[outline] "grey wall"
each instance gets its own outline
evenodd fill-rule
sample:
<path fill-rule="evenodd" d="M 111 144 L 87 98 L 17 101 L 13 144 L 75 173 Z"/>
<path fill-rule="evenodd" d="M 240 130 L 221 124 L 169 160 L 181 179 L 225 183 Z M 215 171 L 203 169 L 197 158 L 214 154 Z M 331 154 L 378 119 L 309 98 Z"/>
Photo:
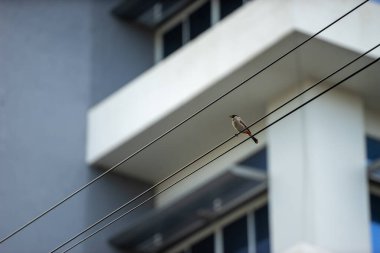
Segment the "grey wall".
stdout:
<path fill-rule="evenodd" d="M 103 24 L 97 17 L 102 15 L 105 20 L 109 12 L 109 6 L 103 1 L 96 2 L 81 0 L 0 0 L 0 237 L 3 237 L 97 175 L 99 171 L 88 168 L 85 162 L 86 113 L 95 96 L 97 100 L 107 95 L 120 85 L 122 78 L 133 78 L 142 68 L 134 72 L 122 71 L 132 65 L 134 69 L 138 59 L 124 57 L 132 48 L 132 44 L 121 43 L 128 39 L 129 33 L 124 34 L 121 25 L 109 20 Z M 146 184 L 114 175 L 110 175 L 99 183 L 80 194 L 22 232 L 0 245 L 0 252 L 20 253 L 46 252 L 103 215 L 148 187 Z M 73 252 L 115 252 L 107 243 L 108 239 L 123 228 L 127 222 L 132 221 L 133 215 L 117 225 L 76 248 Z M 134 30 L 132 41 L 149 40 L 145 33 Z M 138 46 L 146 45 L 149 53 L 151 40 Z M 115 52 L 120 52 L 121 60 Z M 91 82 L 98 80 L 97 85 Z M 132 50 L 131 55 L 137 53 Z"/>
<path fill-rule="evenodd" d="M 153 42 L 153 36 L 152 32 L 142 30 L 141 28 L 130 25 L 110 15 L 110 11 L 104 10 L 111 10 L 121 0 L 93 0 L 93 20 L 91 34 L 93 36 L 92 43 L 93 43 L 91 57 L 93 63 L 91 81 L 93 87 L 92 92 L 92 104 L 96 104 L 104 98 L 140 74 L 154 63 Z"/>

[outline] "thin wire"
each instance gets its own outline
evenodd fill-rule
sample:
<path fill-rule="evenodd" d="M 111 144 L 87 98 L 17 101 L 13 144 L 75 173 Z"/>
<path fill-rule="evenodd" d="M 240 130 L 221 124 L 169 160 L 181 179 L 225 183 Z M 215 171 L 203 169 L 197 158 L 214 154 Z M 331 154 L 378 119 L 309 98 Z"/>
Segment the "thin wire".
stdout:
<path fill-rule="evenodd" d="M 25 224 L 7 236 L 0 240 L 0 244 L 4 242 L 33 223 L 62 204 L 74 196 L 106 175 L 150 146 L 170 133 L 179 127 L 223 98 L 249 81 L 294 51 L 339 21 L 369 1 L 370 0 L 366 0 L 361 3 L 319 31 L 280 57 L 266 66 L 244 81 L 208 104 L 204 107 L 191 115 L 153 140 L 136 151 L 113 166 L 109 169 L 87 183 L 48 209 Z"/>
<path fill-rule="evenodd" d="M 180 182 L 206 166 L 214 161 L 242 144 L 252 137 L 248 137 L 231 148 L 214 158 L 208 162 L 177 181 L 165 188 L 161 190 L 142 202 L 103 226 L 62 252 L 63 253 L 67 252 L 88 239 L 101 231 L 114 223 L 139 207 L 152 199 Z M 339 82 L 327 89 L 310 99 L 298 106 L 276 120 L 261 129 L 253 134 L 255 135 L 259 134 L 288 116 L 319 97 L 333 89 L 362 71 L 375 63 L 380 60 L 380 57 L 379 57 L 363 67 L 356 71 L 351 74 Z M 52 251 L 50 253 L 54 252 L 65 245 L 71 241 L 68 241 L 56 248 Z M 75 238 L 87 231 L 88 229 L 78 234 Z M 252 123 L 248 128 L 253 126 L 256 123 Z"/>
<path fill-rule="evenodd" d="M 187 164 L 168 176 L 158 182 L 138 195 L 133 198 L 105 216 L 94 223 L 79 233 L 75 235 L 51 251 L 51 253 L 56 251 L 97 225 L 111 216 L 133 202 L 152 190 L 166 181 L 200 160 L 214 151 L 228 142 L 237 135 L 234 135 L 225 140 L 199 157 Z M 365 52 L 344 65 L 319 81 L 290 99 L 259 119 L 252 123 L 248 128 L 250 128 L 279 110 L 301 96 L 307 92 L 342 70 L 361 58 L 366 55 L 380 46 L 380 43 Z M 244 129 L 240 132 L 244 132 Z"/>

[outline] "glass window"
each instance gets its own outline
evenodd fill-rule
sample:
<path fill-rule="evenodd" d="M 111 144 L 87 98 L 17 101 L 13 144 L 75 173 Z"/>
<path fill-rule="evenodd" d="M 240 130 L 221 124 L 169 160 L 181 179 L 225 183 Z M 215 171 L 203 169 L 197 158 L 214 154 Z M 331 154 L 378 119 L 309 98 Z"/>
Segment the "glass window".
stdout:
<path fill-rule="evenodd" d="M 212 234 L 199 242 L 193 245 L 191 249 L 191 253 L 213 253 L 214 251 L 214 235 Z"/>
<path fill-rule="evenodd" d="M 211 26 L 211 4 L 209 0 L 208 2 L 203 5 L 189 16 L 190 40 L 196 37 Z"/>
<path fill-rule="evenodd" d="M 248 249 L 247 226 L 247 220 L 246 215 L 238 220 L 226 226 L 223 230 L 224 252 L 233 253 L 248 253 Z"/>
<path fill-rule="evenodd" d="M 380 197 L 373 195 L 372 194 L 370 199 L 371 205 L 371 225 L 372 241 L 372 245 L 373 253 L 379 253 L 380 251 Z"/>
<path fill-rule="evenodd" d="M 267 170 L 267 150 L 268 149 L 264 148 L 262 149 L 251 156 L 245 160 L 239 163 L 242 165 L 244 165 L 246 166 L 260 169 L 265 170 Z"/>
<path fill-rule="evenodd" d="M 256 252 L 259 253 L 266 253 L 271 252 L 270 249 L 270 239 L 269 228 L 268 211 L 268 207 L 267 205 L 255 211 L 255 220 L 256 248 Z"/>
<path fill-rule="evenodd" d="M 380 159 L 380 141 L 370 137 L 367 137 L 366 139 L 367 157 L 368 162 L 370 163 L 378 159 Z"/>
<path fill-rule="evenodd" d="M 231 13 L 238 8 L 243 4 L 243 0 L 220 0 L 220 18 L 222 19 Z"/>
<path fill-rule="evenodd" d="M 163 57 L 166 57 L 182 46 L 182 23 L 180 23 L 168 31 L 163 35 Z"/>
<path fill-rule="evenodd" d="M 166 12 L 168 9 L 173 8 L 173 5 L 174 7 L 177 3 L 178 5 L 178 0 L 162 0 L 160 1 L 162 8 L 162 12 Z"/>

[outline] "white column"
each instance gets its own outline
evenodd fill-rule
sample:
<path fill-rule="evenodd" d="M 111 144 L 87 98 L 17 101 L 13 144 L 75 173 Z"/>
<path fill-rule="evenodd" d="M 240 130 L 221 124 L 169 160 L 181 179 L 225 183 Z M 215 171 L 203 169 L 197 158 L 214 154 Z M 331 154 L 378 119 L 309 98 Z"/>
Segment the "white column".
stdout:
<path fill-rule="evenodd" d="M 214 242 L 215 248 L 215 253 L 224 253 L 223 240 L 223 232 L 221 228 L 217 228 L 215 232 L 215 238 Z"/>
<path fill-rule="evenodd" d="M 307 243 L 332 252 L 371 252 L 370 239 L 368 193 L 367 179 L 365 165 L 365 136 L 363 104 L 359 97 L 338 89 L 324 95 L 269 129 L 268 136 L 270 188 L 269 193 L 270 211 L 271 244 L 273 252 L 282 252 L 299 244 Z M 270 109 L 287 99 L 281 97 L 271 104 Z"/>
<path fill-rule="evenodd" d="M 256 253 L 256 242 L 255 237 L 256 239 L 255 222 L 254 211 L 252 211 L 247 214 L 247 219 L 248 245 L 248 253 Z"/>

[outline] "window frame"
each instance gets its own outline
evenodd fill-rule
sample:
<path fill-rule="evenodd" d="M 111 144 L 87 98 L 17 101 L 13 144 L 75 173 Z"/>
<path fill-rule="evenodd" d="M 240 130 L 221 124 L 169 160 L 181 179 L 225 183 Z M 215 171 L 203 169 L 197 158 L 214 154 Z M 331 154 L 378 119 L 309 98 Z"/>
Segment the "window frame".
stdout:
<path fill-rule="evenodd" d="M 218 18 L 223 19 L 228 16 L 237 9 L 239 8 L 248 2 L 248 0 L 239 0 L 241 1 L 241 5 L 237 8 L 235 9 L 231 12 L 226 15 L 227 16 L 222 17 L 222 12 L 221 14 L 222 10 L 221 4 L 220 1 L 222 0 L 218 0 L 219 2 L 220 7 L 219 14 L 220 12 L 220 17 Z"/>
<path fill-rule="evenodd" d="M 213 16 L 212 18 L 213 11 L 213 7 L 214 9 L 212 2 L 215 2 L 215 0 L 214 1 L 208 0 L 210 1 L 205 1 L 203 5 L 202 5 L 198 8 L 188 15 L 187 20 L 189 32 L 190 38 L 191 36 L 191 30 L 192 26 L 191 25 L 192 20 L 191 20 L 193 15 L 200 11 L 204 6 L 208 5 L 207 8 L 209 7 L 208 14 L 209 14 L 208 21 L 210 23 L 206 25 L 210 25 L 202 31 L 191 38 L 189 39 L 191 40 L 195 39 L 204 32 L 210 29 L 213 25 Z M 193 19 L 193 21 L 196 20 L 198 19 Z"/>
<path fill-rule="evenodd" d="M 214 233 L 215 253 L 223 253 L 223 228 L 244 216 L 247 216 L 247 223 L 248 245 L 248 253 L 256 253 L 255 230 L 254 224 L 255 226 L 254 212 L 259 209 L 268 204 L 268 194 L 266 193 L 233 212 L 227 215 L 221 219 L 212 223 L 206 227 L 182 241 L 165 251 L 165 253 L 190 252 L 191 246 Z"/>
<path fill-rule="evenodd" d="M 182 46 L 189 41 L 189 27 L 187 19 L 191 13 L 195 11 L 205 3 L 211 0 L 197 0 L 185 9 L 181 11 L 168 21 L 157 29 L 154 36 L 155 52 L 155 61 L 156 63 L 160 62 L 163 58 L 163 34 L 180 23 L 182 23 L 183 29 L 183 33 Z"/>
<path fill-rule="evenodd" d="M 183 46 L 190 41 L 189 34 L 190 34 L 189 29 L 190 29 L 188 19 L 190 15 L 208 1 L 210 1 L 211 8 L 210 19 L 210 28 L 206 29 L 206 31 L 212 27 L 221 20 L 220 9 L 220 0 L 197 0 L 191 4 L 183 10 L 178 13 L 173 17 L 165 23 L 158 28 L 154 34 L 154 57 L 155 63 L 157 63 L 164 59 L 163 41 L 163 37 L 164 33 L 168 31 L 172 28 L 182 22 L 183 28 L 183 37 L 182 46 Z M 243 6 L 251 0 L 242 0 L 242 6 Z"/>

